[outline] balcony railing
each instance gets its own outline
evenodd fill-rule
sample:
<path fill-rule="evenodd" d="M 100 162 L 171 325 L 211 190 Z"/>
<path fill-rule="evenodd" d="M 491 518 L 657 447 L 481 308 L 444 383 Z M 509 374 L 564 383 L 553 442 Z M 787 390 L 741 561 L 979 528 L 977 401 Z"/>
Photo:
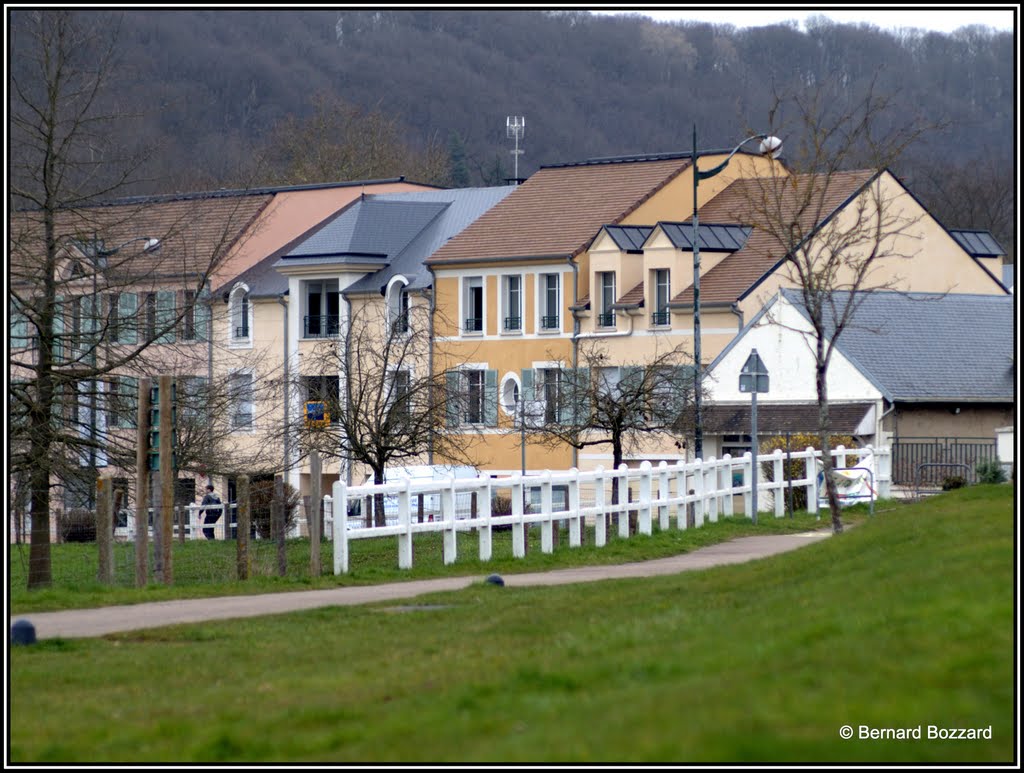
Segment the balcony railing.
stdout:
<path fill-rule="evenodd" d="M 615 312 L 608 312 L 610 313 L 598 314 L 597 321 L 599 327 L 607 327 L 611 328 L 616 326 L 615 316 Z"/>
<path fill-rule="evenodd" d="M 340 315 L 314 315 L 304 317 L 304 327 L 303 334 L 305 338 L 324 338 L 337 337 L 340 333 Z"/>
<path fill-rule="evenodd" d="M 668 326 L 670 323 L 670 312 L 666 310 L 667 311 L 660 311 L 652 313 L 651 317 L 652 325 L 657 326 Z"/>
<path fill-rule="evenodd" d="M 237 339 L 249 339 L 249 330 L 247 326 L 236 326 L 234 338 Z"/>
<path fill-rule="evenodd" d="M 545 330 L 551 330 L 558 329 L 559 325 L 559 315 L 555 315 L 551 316 L 541 316 L 541 328 Z"/>
<path fill-rule="evenodd" d="M 521 331 L 522 323 L 521 317 L 517 316 L 509 317 L 504 318 L 504 331 Z"/>
<path fill-rule="evenodd" d="M 395 334 L 403 334 L 409 332 L 409 323 L 408 314 L 403 313 L 394 319 L 392 323 L 392 332 Z"/>
<path fill-rule="evenodd" d="M 466 318 L 464 326 L 464 332 L 481 332 L 483 328 L 483 322 L 482 318 Z"/>

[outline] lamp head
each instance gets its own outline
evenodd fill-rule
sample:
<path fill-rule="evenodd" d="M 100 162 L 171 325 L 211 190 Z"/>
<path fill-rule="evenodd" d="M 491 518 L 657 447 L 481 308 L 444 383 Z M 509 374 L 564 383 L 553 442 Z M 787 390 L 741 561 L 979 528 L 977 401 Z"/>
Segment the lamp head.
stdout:
<path fill-rule="evenodd" d="M 772 136 L 766 136 L 762 138 L 759 147 L 759 154 L 769 156 L 773 159 L 777 159 L 782 154 L 782 142 L 778 137 Z"/>

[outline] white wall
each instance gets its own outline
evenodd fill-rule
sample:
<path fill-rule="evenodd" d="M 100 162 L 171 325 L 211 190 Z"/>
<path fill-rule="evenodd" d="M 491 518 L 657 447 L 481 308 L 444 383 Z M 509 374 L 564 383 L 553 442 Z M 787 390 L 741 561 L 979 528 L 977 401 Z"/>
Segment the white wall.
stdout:
<path fill-rule="evenodd" d="M 707 371 L 707 388 L 712 402 L 750 401 L 750 395 L 739 391 L 739 375 L 752 349 L 756 349 L 769 374 L 769 392 L 758 396 L 759 402 L 816 402 L 814 341 L 809 324 L 785 299 L 778 298 L 768 312 L 734 344 L 732 348 L 714 368 Z M 829 401 L 867 401 L 881 399 L 880 391 L 837 351 L 832 356 L 828 373 Z"/>

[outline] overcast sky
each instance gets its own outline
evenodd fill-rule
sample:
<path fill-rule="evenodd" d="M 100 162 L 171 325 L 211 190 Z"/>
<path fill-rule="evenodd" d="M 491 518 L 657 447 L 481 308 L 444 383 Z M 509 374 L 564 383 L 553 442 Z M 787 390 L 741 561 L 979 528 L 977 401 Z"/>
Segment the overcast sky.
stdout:
<path fill-rule="evenodd" d="M 1014 5 L 987 5 L 981 9 L 971 9 L 937 6 L 909 8 L 891 7 L 858 8 L 847 6 L 842 10 L 831 9 L 827 6 L 792 5 L 782 10 L 746 10 L 728 6 L 719 8 L 704 6 L 691 9 L 678 6 L 673 10 L 650 10 L 640 7 L 619 11 L 594 10 L 595 13 L 640 13 L 659 20 L 685 20 L 729 24 L 739 27 L 762 26 L 788 21 L 797 21 L 801 26 L 808 16 L 823 15 L 839 23 L 855 23 L 866 22 L 883 29 L 916 28 L 948 33 L 964 26 L 978 24 L 1004 31 L 1014 31 Z"/>

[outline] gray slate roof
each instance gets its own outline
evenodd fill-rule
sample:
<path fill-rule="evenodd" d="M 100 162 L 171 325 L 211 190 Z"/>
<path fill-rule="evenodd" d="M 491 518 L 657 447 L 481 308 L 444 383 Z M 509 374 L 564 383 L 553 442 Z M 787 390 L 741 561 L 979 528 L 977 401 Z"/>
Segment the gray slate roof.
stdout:
<path fill-rule="evenodd" d="M 865 295 L 852 321 L 839 338 L 837 348 L 877 386 L 890 401 L 978 400 L 1009 401 L 1014 400 L 1014 320 L 1013 297 L 1006 295 L 988 295 L 873 292 Z M 806 316 L 799 294 L 796 290 L 782 290 L 785 297 Z M 840 305 L 849 293 L 836 293 Z"/>
<path fill-rule="evenodd" d="M 410 280 L 409 289 L 421 289 L 430 285 L 430 277 L 422 262 L 447 241 L 514 190 L 515 186 L 492 187 L 365 195 L 236 278 L 248 285 L 254 297 L 272 297 L 287 293 L 288 279 L 276 270 L 275 264 L 296 265 L 357 263 L 361 265 L 377 263 L 382 267 L 354 283 L 345 293 L 379 292 L 394 275 L 401 274 Z"/>

